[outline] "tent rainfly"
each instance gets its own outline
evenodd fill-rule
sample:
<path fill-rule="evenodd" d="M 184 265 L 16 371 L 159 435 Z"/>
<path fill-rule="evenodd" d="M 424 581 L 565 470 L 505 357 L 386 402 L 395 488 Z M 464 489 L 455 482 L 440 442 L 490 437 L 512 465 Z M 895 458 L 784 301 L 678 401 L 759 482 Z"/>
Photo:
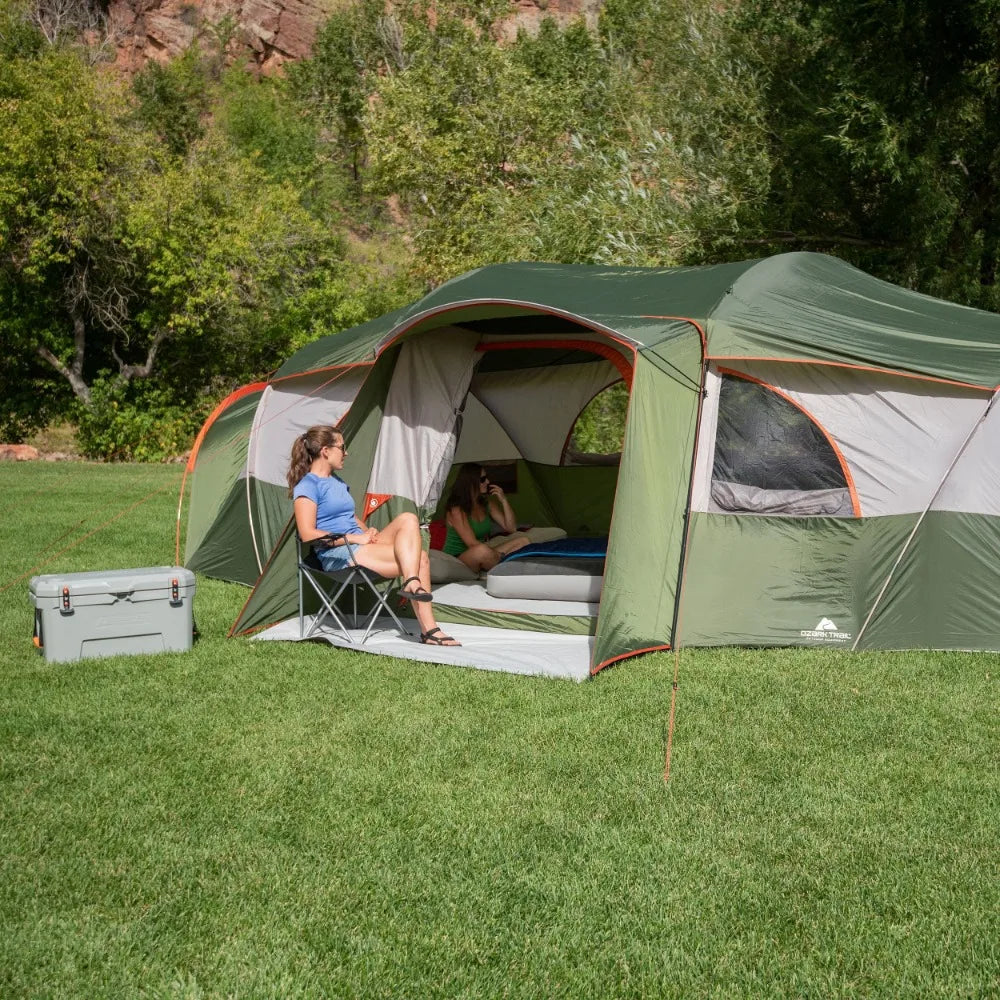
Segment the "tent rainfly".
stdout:
<path fill-rule="evenodd" d="M 454 279 L 407 308 L 303 347 L 266 382 L 249 385 L 225 399 L 203 428 L 192 454 L 186 566 L 255 587 L 231 634 L 254 632 L 295 615 L 297 591 L 285 472 L 292 439 L 315 422 L 339 425 L 351 451 L 343 476 L 374 526 L 406 508 L 429 520 L 438 509 L 449 473 L 462 461 L 507 462 L 516 470 L 515 508 L 521 520 L 564 528 L 570 536 L 607 537 L 602 597 L 583 614 L 530 613 L 519 606 L 471 608 L 436 592 L 438 619 L 466 625 L 460 662 L 478 665 L 476 644 L 506 627 L 512 636 L 575 634 L 585 641 L 585 675 L 630 655 L 684 645 L 813 646 L 861 649 L 1000 649 L 1000 420 L 994 404 L 1000 375 L 1000 316 L 941 301 L 888 284 L 824 254 L 796 253 L 707 267 L 657 269 L 521 264 L 489 266 Z M 567 445 L 578 416 L 595 394 L 620 381 L 630 389 L 620 461 L 582 464 Z M 413 644 L 419 659 L 440 658 Z"/>

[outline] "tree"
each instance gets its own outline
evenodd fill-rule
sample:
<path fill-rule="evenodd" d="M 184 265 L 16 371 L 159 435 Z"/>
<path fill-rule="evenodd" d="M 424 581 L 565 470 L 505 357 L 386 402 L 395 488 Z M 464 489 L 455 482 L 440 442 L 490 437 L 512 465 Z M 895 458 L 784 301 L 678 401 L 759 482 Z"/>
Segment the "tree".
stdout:
<path fill-rule="evenodd" d="M 60 376 L 79 404 L 92 408 L 95 383 L 106 396 L 154 373 L 177 404 L 236 383 L 275 366 L 296 331 L 289 326 L 290 302 L 305 298 L 322 311 L 344 291 L 330 280 L 339 270 L 343 246 L 339 236 L 308 214 L 292 184 L 272 179 L 211 128 L 201 140 L 188 134 L 183 157 L 163 146 L 137 115 L 126 86 L 70 48 L 19 43 L 20 55 L 0 63 L 0 131 L 6 138 L 0 149 L 0 333 L 6 353 L 34 372 L 41 364 Z M 306 319 L 295 301 L 296 318 Z"/>
<path fill-rule="evenodd" d="M 284 314 L 298 298 L 326 285 L 329 274 L 338 272 L 343 249 L 341 239 L 311 217 L 301 205 L 293 185 L 268 181 L 262 170 L 239 157 L 219 136 L 210 136 L 191 151 L 191 155 L 141 179 L 121 232 L 121 247 L 134 266 L 136 293 L 131 326 L 137 339 L 154 352 L 164 345 L 163 379 L 180 391 L 195 372 L 201 385 L 219 376 L 237 383 L 279 363 L 291 333 Z"/>
<path fill-rule="evenodd" d="M 769 79 L 769 129 L 774 167 L 762 241 L 766 247 L 831 250 L 886 278 L 934 294 L 993 309 L 1000 308 L 996 282 L 1000 236 L 1000 5 L 994 0 L 973 4 L 939 4 L 924 0 L 787 0 L 777 3 L 755 0 L 740 7 L 743 23 Z"/>
<path fill-rule="evenodd" d="M 45 46 L 29 56 L 0 62 L 0 133 L 5 136 L 0 152 L 0 299 L 11 306 L 0 315 L 0 330 L 7 348 L 36 356 L 64 377 L 78 400 L 89 402 L 87 363 L 88 334 L 95 327 L 107 333 L 110 347 L 125 331 L 134 271 L 116 238 L 144 160 L 141 138 L 130 125 L 123 90 L 107 76 L 90 68 L 75 51 Z"/>
<path fill-rule="evenodd" d="M 197 45 L 191 45 L 178 57 L 166 64 L 150 62 L 136 75 L 132 87 L 138 99 L 138 112 L 142 121 L 159 135 L 169 152 L 177 156 L 184 155 L 193 143 L 204 134 L 204 118 L 209 109 L 211 101 L 207 68 Z"/>
<path fill-rule="evenodd" d="M 549 20 L 534 38 L 522 33 L 512 45 L 500 46 L 459 20 L 438 16 L 436 28 L 408 23 L 405 69 L 377 80 L 377 93 L 368 101 L 364 120 L 371 190 L 398 198 L 421 223 L 416 235 L 419 263 L 431 284 L 489 260 L 548 259 L 629 264 L 693 263 L 725 255 L 760 211 L 769 173 L 757 76 L 735 46 L 733 14 L 712 3 L 655 3 L 650 0 L 608 0 L 599 39 L 578 24 L 560 30 Z"/>

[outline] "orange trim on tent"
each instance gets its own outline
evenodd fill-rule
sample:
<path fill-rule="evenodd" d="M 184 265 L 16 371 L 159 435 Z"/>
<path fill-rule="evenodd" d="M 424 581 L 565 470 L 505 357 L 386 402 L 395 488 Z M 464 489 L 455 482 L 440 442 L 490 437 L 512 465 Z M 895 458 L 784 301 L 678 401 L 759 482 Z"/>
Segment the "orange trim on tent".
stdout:
<path fill-rule="evenodd" d="M 232 393 L 219 403 L 206 420 L 198 434 L 192 447 L 186 466 L 186 471 L 193 471 L 198 452 L 208 431 L 218 417 L 236 401 L 254 392 L 261 391 L 267 386 L 268 382 L 256 382 L 244 386 Z"/>
<path fill-rule="evenodd" d="M 482 305 L 508 305 L 527 312 L 553 316 L 569 320 L 584 328 L 606 337 L 630 351 L 634 357 L 638 347 L 636 343 L 621 336 L 611 329 L 591 323 L 587 319 L 565 311 L 549 308 L 539 304 L 514 300 L 496 299 L 475 299 L 429 311 L 414 318 L 376 348 L 378 357 L 414 327 L 434 317 Z M 326 371 L 375 365 L 375 360 L 365 360 L 338 365 L 325 366 L 294 373 L 269 380 L 269 384 L 320 373 Z M 704 332 L 695 320 L 685 320 L 695 325 L 704 342 Z M 555 346 L 565 346 L 569 341 L 557 341 Z M 580 342 L 594 347 L 592 342 L 584 341 Z M 673 319 L 684 319 L 680 317 L 662 317 Z M 524 345 L 528 341 L 519 341 Z"/>
<path fill-rule="evenodd" d="M 633 375 L 633 368 L 620 353 L 607 345 L 597 342 L 582 340 L 531 339 L 527 340 L 492 342 L 478 345 L 476 350 L 483 353 L 497 351 L 522 349 L 572 349 L 583 350 L 604 358 L 612 363 L 630 389 Z M 633 359 L 636 354 L 633 348 Z"/>
<path fill-rule="evenodd" d="M 844 456 L 836 442 L 820 421 L 804 406 L 787 393 L 763 380 L 735 370 L 718 366 L 719 373 L 743 379 L 760 385 L 784 399 L 800 411 L 820 430 L 833 450 L 842 468 L 852 501 L 853 512 L 856 517 L 862 517 L 860 503 L 851 472 Z"/>
<path fill-rule="evenodd" d="M 572 313 L 538 304 L 516 300 L 498 299 L 473 299 L 426 312 L 416 317 L 387 340 L 376 351 L 380 355 L 414 327 L 433 317 L 482 305 L 503 305 L 515 307 L 526 312 L 552 316 L 568 320 L 584 328 L 605 336 L 635 353 L 638 344 L 623 337 L 610 328 L 595 324 L 585 318 Z"/>
<path fill-rule="evenodd" d="M 707 357 L 707 336 L 705 331 L 699 322 L 689 317 L 679 316 L 657 315 L 642 315 L 638 318 L 647 319 L 659 319 L 676 321 L 689 323 L 697 329 L 701 340 L 703 358 Z"/>
<path fill-rule="evenodd" d="M 366 360 L 337 365 L 332 365 L 290 374 L 279 378 L 270 379 L 268 384 L 274 385 L 278 383 L 292 379 L 296 379 L 311 375 L 318 374 L 329 371 L 347 370 L 362 367 L 372 367 L 376 362 Z"/>
<path fill-rule="evenodd" d="M 729 361 L 816 365 L 884 374 L 920 381 L 949 385 L 970 389 L 990 394 L 996 390 L 971 383 L 931 376 L 906 372 L 874 366 L 859 365 L 841 362 L 811 359 L 746 356 L 735 356 L 709 355 L 707 359 L 714 362 Z"/>
<path fill-rule="evenodd" d="M 590 668 L 590 675 L 593 676 L 602 669 L 624 659 L 658 651 L 669 651 L 672 647 L 668 644 L 664 644 L 627 652 L 611 658 Z"/>

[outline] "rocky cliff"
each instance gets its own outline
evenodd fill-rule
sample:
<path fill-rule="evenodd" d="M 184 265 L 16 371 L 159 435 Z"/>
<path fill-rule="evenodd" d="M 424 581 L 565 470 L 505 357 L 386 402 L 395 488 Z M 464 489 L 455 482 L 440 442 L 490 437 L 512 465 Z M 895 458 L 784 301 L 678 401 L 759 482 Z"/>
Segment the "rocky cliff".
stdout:
<path fill-rule="evenodd" d="M 351 0 L 110 0 L 109 17 L 118 51 L 118 63 L 126 70 L 134 71 L 151 59 L 163 61 L 183 51 L 193 42 L 213 32 L 224 37 L 229 58 L 239 61 L 244 55 L 263 72 L 274 72 L 285 62 L 308 56 L 318 28 L 333 11 Z M 534 31 L 544 17 L 552 17 L 562 24 L 581 16 L 593 27 L 603 0 L 510 0 L 511 15 L 496 26 L 498 37 L 511 37 L 520 25 Z"/>

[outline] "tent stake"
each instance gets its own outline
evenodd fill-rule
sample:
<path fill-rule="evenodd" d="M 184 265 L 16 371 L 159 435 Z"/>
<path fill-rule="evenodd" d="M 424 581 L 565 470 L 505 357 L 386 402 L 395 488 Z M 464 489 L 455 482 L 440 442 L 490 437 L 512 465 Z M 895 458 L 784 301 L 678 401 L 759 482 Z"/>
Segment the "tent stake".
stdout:
<path fill-rule="evenodd" d="M 671 773 L 672 747 L 675 717 L 676 700 L 678 687 L 679 665 L 679 647 L 675 652 L 675 665 L 672 686 L 671 701 L 669 715 L 664 775 L 663 780 L 665 785 L 669 782 Z"/>

